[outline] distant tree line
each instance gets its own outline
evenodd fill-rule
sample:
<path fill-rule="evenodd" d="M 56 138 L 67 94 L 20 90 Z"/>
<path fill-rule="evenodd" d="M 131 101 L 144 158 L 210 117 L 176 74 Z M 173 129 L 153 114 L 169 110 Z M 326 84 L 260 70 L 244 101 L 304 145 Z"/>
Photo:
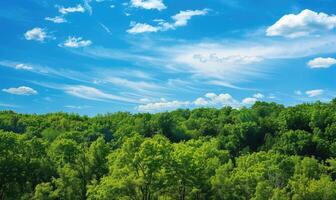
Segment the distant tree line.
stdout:
<path fill-rule="evenodd" d="M 234 109 L 230 107 L 216 108 L 181 109 L 170 112 L 154 114 L 145 113 L 133 114 L 122 112 L 91 117 L 62 113 L 54 113 L 42 115 L 19 114 L 11 111 L 0 111 L 0 200 L 145 200 L 248 200 L 284 200 L 288 199 L 299 200 L 336 200 L 336 99 L 328 103 L 319 102 L 288 107 L 274 103 L 257 102 L 250 108 Z"/>

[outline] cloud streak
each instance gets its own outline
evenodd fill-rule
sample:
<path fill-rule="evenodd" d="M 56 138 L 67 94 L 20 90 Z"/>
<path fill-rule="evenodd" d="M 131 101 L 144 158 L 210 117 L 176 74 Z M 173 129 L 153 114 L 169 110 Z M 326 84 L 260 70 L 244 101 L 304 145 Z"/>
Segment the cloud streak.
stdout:
<path fill-rule="evenodd" d="M 71 13 L 80 12 L 78 13 L 83 13 L 85 12 L 85 8 L 81 5 L 79 4 L 73 7 L 66 7 L 60 6 L 58 9 L 59 13 L 63 14 L 64 15 Z"/>
<path fill-rule="evenodd" d="M 146 23 L 139 23 L 133 22 L 130 24 L 131 28 L 127 30 L 128 33 L 133 34 L 137 34 L 149 32 L 155 32 L 173 30 L 179 27 L 187 26 L 189 19 L 190 21 L 192 17 L 197 16 L 203 16 L 207 14 L 208 14 L 209 9 L 204 9 L 202 10 L 191 10 L 181 11 L 177 14 L 171 17 L 173 21 L 174 22 L 167 22 L 164 20 L 153 20 L 159 23 L 158 24 L 154 26 Z"/>
<path fill-rule="evenodd" d="M 305 92 L 308 97 L 314 97 L 321 96 L 324 92 L 324 90 L 320 89 L 316 89 L 314 90 L 309 90 Z"/>
<path fill-rule="evenodd" d="M 50 21 L 57 24 L 65 23 L 68 21 L 62 16 L 57 16 L 53 17 L 46 17 L 45 20 Z"/>
<path fill-rule="evenodd" d="M 80 85 L 76 85 L 78 86 L 68 86 L 64 87 L 64 91 L 68 94 L 77 97 L 90 100 L 103 101 L 111 101 L 109 100 L 118 101 L 132 103 L 136 103 L 139 101 L 130 98 L 122 97 L 120 96 L 107 93 L 93 87 L 86 86 Z"/>

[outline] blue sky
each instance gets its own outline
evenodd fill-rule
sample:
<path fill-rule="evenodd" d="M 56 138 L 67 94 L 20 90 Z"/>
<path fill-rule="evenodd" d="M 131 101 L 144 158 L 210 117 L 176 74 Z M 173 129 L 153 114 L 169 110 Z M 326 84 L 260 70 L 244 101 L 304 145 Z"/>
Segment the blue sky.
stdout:
<path fill-rule="evenodd" d="M 0 24 L 1 28 L 0 47 L 0 109 L 28 113 L 43 113 L 61 111 L 92 115 L 99 113 L 122 111 L 139 112 L 159 112 L 178 108 L 219 107 L 227 105 L 237 108 L 250 105 L 257 101 L 272 101 L 287 105 L 292 105 L 319 100 L 328 101 L 336 96 L 336 2 L 332 0 L 284 0 L 280 1 L 260 0 L 210 0 L 206 1 L 184 0 L 179 1 L 165 0 L 82 0 L 75 1 L 61 0 L 2 0 L 0 4 Z"/>

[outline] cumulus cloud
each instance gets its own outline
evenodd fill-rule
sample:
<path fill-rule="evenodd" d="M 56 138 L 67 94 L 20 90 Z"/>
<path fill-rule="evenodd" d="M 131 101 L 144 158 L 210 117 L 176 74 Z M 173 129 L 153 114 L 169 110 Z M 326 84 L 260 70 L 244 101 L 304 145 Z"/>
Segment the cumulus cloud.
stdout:
<path fill-rule="evenodd" d="M 103 101 L 109 101 L 111 100 L 124 102 L 135 103 L 139 102 L 133 99 L 120 96 L 107 93 L 93 87 L 90 87 L 81 85 L 77 85 L 75 86 L 67 86 L 64 88 L 63 88 L 66 93 L 77 97 L 90 100 Z"/>
<path fill-rule="evenodd" d="M 48 35 L 44 29 L 37 27 L 27 31 L 24 35 L 25 39 L 28 40 L 35 40 L 41 42 L 42 42 L 47 38 L 51 36 L 48 36 Z"/>
<path fill-rule="evenodd" d="M 77 6 L 72 7 L 68 7 L 66 8 L 62 6 L 59 7 L 58 10 L 60 13 L 65 15 L 65 14 L 77 12 L 84 13 L 85 11 L 84 7 L 82 5 L 78 4 Z"/>
<path fill-rule="evenodd" d="M 4 89 L 1 91 L 6 92 L 11 94 L 20 95 L 24 95 L 28 96 L 30 95 L 34 95 L 38 93 L 37 91 L 29 87 L 25 86 L 21 86 L 17 88 L 12 88 Z"/>
<path fill-rule="evenodd" d="M 336 26 L 336 15 L 329 15 L 321 12 L 319 13 L 306 9 L 297 14 L 291 14 L 285 15 L 281 18 L 274 24 L 266 29 L 266 36 L 281 36 L 289 38 L 295 38 L 309 35 L 318 33 L 324 31 L 333 30 Z"/>
<path fill-rule="evenodd" d="M 321 89 L 317 89 L 315 90 L 310 90 L 305 92 L 308 97 L 316 97 L 322 95 L 324 92 L 325 91 Z"/>
<path fill-rule="evenodd" d="M 68 21 L 62 16 L 56 16 L 54 17 L 46 17 L 45 20 L 53 22 L 58 24 L 62 23 L 66 23 Z"/>
<path fill-rule="evenodd" d="M 230 106 L 236 108 L 240 106 L 240 103 L 236 100 L 229 94 L 228 93 L 218 94 L 218 95 L 214 93 L 208 93 L 201 97 L 198 98 L 193 101 L 180 101 L 176 100 L 172 101 L 167 101 L 164 99 L 159 100 L 161 101 L 156 102 L 152 102 L 138 106 L 137 109 L 138 110 L 142 112 L 151 112 L 164 111 L 173 110 L 178 108 L 193 107 L 215 107 Z"/>
<path fill-rule="evenodd" d="M 331 66 L 336 64 L 336 59 L 334 58 L 327 57 L 329 58 L 327 58 L 319 57 L 314 59 L 313 59 L 308 62 L 307 65 L 311 68 L 329 68 Z"/>
<path fill-rule="evenodd" d="M 207 93 L 205 96 L 197 99 L 193 102 L 196 106 L 228 106 L 237 107 L 239 106 L 239 102 L 233 98 L 230 94 L 226 93 L 217 95 L 218 94 L 212 93 Z"/>
<path fill-rule="evenodd" d="M 186 101 L 180 101 L 174 100 L 176 101 L 166 101 L 150 103 L 138 106 L 137 109 L 142 112 L 153 112 L 162 111 L 173 110 L 179 108 L 185 107 L 190 105 L 190 102 Z"/>
<path fill-rule="evenodd" d="M 202 10 L 191 10 L 181 11 L 177 14 L 171 17 L 173 21 L 174 22 L 167 22 L 163 19 L 155 20 L 154 21 L 158 23 L 158 24 L 154 26 L 144 23 L 136 23 L 132 22 L 131 25 L 131 29 L 127 30 L 128 33 L 135 34 L 149 32 L 167 31 L 173 29 L 177 29 L 175 28 L 185 26 L 187 25 L 189 20 L 194 16 L 200 16 L 205 15 L 208 13 L 208 9 L 204 9 Z"/>
<path fill-rule="evenodd" d="M 249 98 L 244 98 L 242 101 L 243 104 L 248 104 L 246 105 L 253 104 L 258 101 L 258 99 L 253 97 L 247 97 Z"/>
<path fill-rule="evenodd" d="M 33 67 L 30 66 L 26 64 L 20 63 L 21 64 L 16 64 L 15 67 L 15 69 L 22 70 L 33 70 Z"/>
<path fill-rule="evenodd" d="M 265 97 L 264 95 L 260 93 L 257 93 L 252 96 L 254 97 L 248 97 L 243 99 L 242 102 L 243 105 L 249 105 L 253 104 L 262 99 Z"/>
<path fill-rule="evenodd" d="M 136 23 L 132 24 L 131 22 L 131 28 L 126 31 L 131 34 L 136 34 L 148 32 L 155 32 L 159 31 L 159 28 L 157 27 L 155 27 L 145 23 Z"/>
<path fill-rule="evenodd" d="M 147 9 L 156 9 L 160 11 L 164 9 L 166 9 L 166 7 L 163 2 L 162 0 L 131 0 L 130 4 L 131 4 L 132 7 Z"/>
<path fill-rule="evenodd" d="M 62 46 L 72 48 L 76 48 L 90 46 L 92 43 L 92 41 L 88 40 L 84 40 L 80 37 L 68 37 L 68 39 L 61 44 L 59 45 Z"/>

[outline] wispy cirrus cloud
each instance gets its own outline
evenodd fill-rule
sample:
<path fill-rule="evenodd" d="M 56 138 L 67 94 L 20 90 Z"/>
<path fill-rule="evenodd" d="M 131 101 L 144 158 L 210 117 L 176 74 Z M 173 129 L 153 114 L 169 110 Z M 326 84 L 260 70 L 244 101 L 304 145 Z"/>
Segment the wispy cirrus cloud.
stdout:
<path fill-rule="evenodd" d="M 65 23 L 68 21 L 62 16 L 57 16 L 53 17 L 46 17 L 45 20 L 50 21 L 57 24 Z"/>
<path fill-rule="evenodd" d="M 131 103 L 136 104 L 140 103 L 140 101 L 136 98 L 126 96 L 117 94 L 110 93 L 98 88 L 90 86 L 89 84 L 87 85 L 75 84 L 69 85 L 71 84 L 60 84 L 56 83 L 40 82 L 35 81 L 34 84 L 39 86 L 56 90 L 62 91 L 67 94 L 78 98 L 95 101 L 110 102 L 114 101 L 115 102 Z"/>
<path fill-rule="evenodd" d="M 44 66 L 42 65 L 29 63 L 25 63 L 18 61 L 4 60 L 0 60 L 0 66 L 14 69 L 19 70 L 26 70 L 32 73 L 38 74 L 43 76 L 57 78 L 61 78 L 82 82 L 91 82 L 92 77 L 87 74 L 69 69 L 57 67 Z"/>
<path fill-rule="evenodd" d="M 111 32 L 110 28 L 108 28 L 105 24 L 101 23 L 98 24 L 110 35 L 112 34 L 112 30 Z"/>
<path fill-rule="evenodd" d="M 156 32 L 160 30 L 160 28 L 159 27 L 155 27 L 151 25 L 144 23 L 136 23 L 134 22 L 130 24 L 131 28 L 126 31 L 131 34 L 136 34 L 150 32 Z"/>
<path fill-rule="evenodd" d="M 149 82 L 143 81 L 134 81 L 123 78 L 117 77 L 111 77 L 106 79 L 107 82 L 112 83 L 121 87 L 125 87 L 133 90 L 137 90 L 143 92 L 155 90 L 162 89 L 162 87 L 157 84 Z"/>
<path fill-rule="evenodd" d="M 209 11 L 209 9 L 205 9 L 201 10 L 189 10 L 181 11 L 175 15 L 171 17 L 173 21 L 174 22 L 168 22 L 164 20 L 154 20 L 159 23 L 156 25 L 152 25 L 145 23 L 141 23 L 131 22 L 130 26 L 132 27 L 126 31 L 129 33 L 132 34 L 138 34 L 142 33 L 151 32 L 166 31 L 178 28 L 178 27 L 182 27 L 187 25 L 189 20 L 191 20 L 192 17 L 197 16 L 201 16 L 206 15 Z"/>
<path fill-rule="evenodd" d="M 33 67 L 27 64 L 19 63 L 20 64 L 16 64 L 14 68 L 20 70 L 33 70 Z M 1 65 L 1 61 L 0 63 Z"/>
<path fill-rule="evenodd" d="M 180 74 L 183 73 L 194 80 L 198 80 L 203 83 L 242 90 L 257 90 L 252 88 L 238 87 L 239 84 L 259 78 L 267 77 L 272 71 L 274 67 L 280 66 L 271 64 L 281 59 L 290 60 L 324 54 L 332 53 L 336 52 L 336 35 L 328 35 L 318 40 L 315 38 L 298 38 L 294 40 L 275 40 L 271 38 L 266 38 L 234 40 L 234 39 L 212 41 L 210 40 L 195 42 L 176 41 L 174 45 L 163 45 L 158 42 L 153 41 L 144 45 L 140 43 L 134 43 L 129 49 L 119 50 L 100 47 L 92 47 L 86 48 L 82 51 L 73 51 L 77 54 L 94 58 L 100 58 L 116 60 L 132 61 L 131 63 L 141 66 L 159 66 L 167 72 Z"/>
<path fill-rule="evenodd" d="M 64 106 L 65 108 L 72 109 L 80 110 L 88 108 L 90 108 L 90 106 L 83 106 L 71 105 L 68 105 Z"/>
<path fill-rule="evenodd" d="M 257 42 L 247 40 L 243 41 L 224 41 L 208 42 L 210 41 L 196 43 L 176 45 L 168 48 L 157 50 L 161 50 L 162 59 L 166 60 L 169 68 L 179 71 L 187 71 L 197 78 L 205 80 L 207 79 L 217 85 L 220 83 L 221 85 L 234 88 L 239 83 L 250 80 L 257 77 L 265 77 L 271 71 L 270 64 L 264 64 L 280 59 L 294 59 L 326 53 L 336 52 L 336 38 L 333 34 L 320 40 L 313 38 L 300 39 L 293 41 L 280 41 L 263 39 Z"/>
<path fill-rule="evenodd" d="M 316 89 L 314 90 L 309 90 L 305 92 L 308 97 L 314 97 L 321 96 L 324 92 L 324 90 L 320 89 Z"/>
<path fill-rule="evenodd" d="M 13 104 L 9 104 L 0 102 L 0 107 L 14 108 L 20 107 L 18 106 Z"/>
<path fill-rule="evenodd" d="M 138 103 L 138 100 L 137 100 L 130 98 L 124 97 L 117 95 L 112 94 L 104 92 L 96 88 L 82 85 L 69 85 L 71 86 L 66 86 L 63 88 L 66 93 L 70 95 L 85 99 L 91 100 L 102 101 L 118 101 L 132 103 Z"/>

